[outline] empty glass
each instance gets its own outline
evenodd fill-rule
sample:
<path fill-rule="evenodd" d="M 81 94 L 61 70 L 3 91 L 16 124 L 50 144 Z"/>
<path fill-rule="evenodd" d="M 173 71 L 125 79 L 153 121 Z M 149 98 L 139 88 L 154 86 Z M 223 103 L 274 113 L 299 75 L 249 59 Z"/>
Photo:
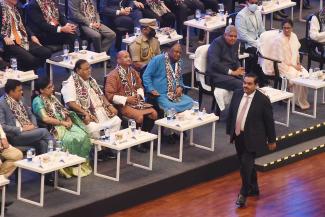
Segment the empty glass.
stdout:
<path fill-rule="evenodd" d="M 201 16 L 201 12 L 198 8 L 195 12 L 195 18 L 196 20 L 200 20 Z"/>
<path fill-rule="evenodd" d="M 128 126 L 131 130 L 131 131 L 133 134 L 133 136 L 136 130 L 136 123 L 134 119 L 129 119 L 128 122 Z"/>
<path fill-rule="evenodd" d="M 85 51 L 87 49 L 88 45 L 88 41 L 87 40 L 83 40 L 82 43 L 82 50 Z"/>
<path fill-rule="evenodd" d="M 17 71 L 17 59 L 15 58 L 11 58 L 10 60 L 10 64 L 12 69 L 14 72 Z"/>

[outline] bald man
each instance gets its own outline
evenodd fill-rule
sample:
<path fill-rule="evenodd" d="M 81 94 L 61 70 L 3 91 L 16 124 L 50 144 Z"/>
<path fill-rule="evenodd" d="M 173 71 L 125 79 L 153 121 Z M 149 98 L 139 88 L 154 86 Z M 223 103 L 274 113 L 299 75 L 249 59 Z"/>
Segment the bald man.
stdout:
<path fill-rule="evenodd" d="M 237 31 L 235 26 L 229 25 L 225 30 L 224 34 L 215 39 L 211 44 L 208 50 L 207 63 L 207 74 L 211 77 L 211 81 L 214 85 L 216 87 L 232 91 L 238 89 L 242 88 L 242 77 L 244 74 L 244 68 L 240 66 L 238 55 L 239 43 L 237 40 Z"/>
<path fill-rule="evenodd" d="M 117 64 L 116 68 L 109 73 L 106 80 L 105 89 L 105 95 L 109 101 L 116 105 L 120 113 L 128 118 L 134 119 L 139 127 L 144 131 L 150 132 L 154 126 L 154 122 L 157 118 L 157 112 L 153 109 L 151 105 L 144 102 L 144 91 L 141 79 L 137 71 L 136 71 L 131 67 L 132 61 L 128 52 L 126 51 L 120 51 L 117 55 Z M 143 146 L 139 146 L 134 149 L 140 152 L 147 152 L 148 145 Z"/>

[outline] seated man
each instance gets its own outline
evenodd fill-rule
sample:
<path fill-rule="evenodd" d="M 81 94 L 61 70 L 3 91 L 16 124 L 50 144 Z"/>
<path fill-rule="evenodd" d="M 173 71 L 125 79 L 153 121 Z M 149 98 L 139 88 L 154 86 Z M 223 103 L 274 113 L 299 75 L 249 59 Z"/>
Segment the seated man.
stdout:
<path fill-rule="evenodd" d="M 117 55 L 117 62 L 118 64 L 116 68 L 108 74 L 105 86 L 105 95 L 107 99 L 117 105 L 119 110 L 122 115 L 135 120 L 137 125 L 141 126 L 144 131 L 150 132 L 154 126 L 154 122 L 157 118 L 157 112 L 149 105 L 144 102 L 144 92 L 141 79 L 137 72 L 131 66 L 132 62 L 128 52 L 126 51 L 120 51 Z M 145 147 L 139 146 L 136 150 L 140 152 L 146 152 Z"/>
<path fill-rule="evenodd" d="M 183 94 L 183 88 L 184 86 L 181 71 L 180 61 L 181 57 L 182 50 L 180 44 L 176 43 L 171 48 L 168 53 L 158 55 L 153 58 L 149 63 L 143 75 L 143 80 L 146 91 L 156 97 L 159 107 L 165 111 L 174 108 L 178 112 L 182 112 L 188 109 L 191 109 L 193 100 L 188 96 Z"/>
<path fill-rule="evenodd" d="M 265 31 L 265 28 L 262 19 L 261 11 L 257 10 L 258 6 L 257 5 L 258 0 L 246 0 L 246 7 L 244 8 L 237 14 L 235 22 L 238 32 L 238 39 L 245 43 L 245 52 L 249 53 L 250 55 L 246 62 L 246 71 L 249 73 L 253 73 L 257 75 L 259 80 L 259 84 L 263 85 L 266 81 L 265 82 L 265 77 L 258 63 L 258 57 L 257 53 L 259 46 L 259 38 L 261 34 Z"/>
<path fill-rule="evenodd" d="M 27 10 L 27 20 L 29 26 L 34 33 L 39 39 L 43 45 L 56 45 L 69 44 L 71 52 L 74 48 L 74 42 L 77 37 L 77 26 L 71 23 L 69 23 L 64 14 L 62 14 L 57 5 L 54 1 L 50 0 L 34 0 L 29 3 Z"/>
<path fill-rule="evenodd" d="M 69 7 L 70 17 L 74 22 L 78 23 L 83 33 L 92 40 L 95 52 L 108 52 L 108 51 L 112 44 L 115 39 L 116 35 L 111 29 L 104 25 L 100 23 L 100 17 L 98 13 L 96 8 L 96 4 L 94 4 L 93 0 L 69 0 Z"/>
<path fill-rule="evenodd" d="M 140 20 L 141 28 L 141 35 L 136 38 L 131 44 L 129 48 L 129 49 L 134 66 L 136 70 L 143 72 L 144 67 L 145 67 L 152 58 L 157 55 L 160 54 L 160 43 L 156 37 L 155 38 L 156 33 L 155 31 L 158 27 L 155 19 L 142 19 Z"/>
<path fill-rule="evenodd" d="M 21 82 L 17 80 L 8 79 L 5 85 L 5 94 L 0 99 L 0 122 L 5 132 L 10 143 L 16 146 L 35 146 L 36 151 L 38 154 L 47 153 L 47 145 L 49 140 L 53 140 L 53 138 L 50 134 L 46 128 L 38 128 L 35 116 L 32 113 L 29 107 L 22 102 L 23 91 Z"/>
<path fill-rule="evenodd" d="M 312 16 L 310 23 L 309 31 L 309 35 L 311 39 L 317 42 L 321 43 L 325 43 L 325 31 L 323 27 L 324 27 L 325 23 L 325 8 L 322 8 L 319 12 Z"/>
<path fill-rule="evenodd" d="M 240 63 L 238 57 L 238 51 L 239 43 L 237 40 L 237 31 L 235 26 L 230 25 L 226 27 L 224 35 L 217 38 L 213 41 L 209 47 L 208 51 L 207 62 L 207 73 L 212 80 L 211 81 L 215 87 L 221 88 L 233 91 L 233 90 L 242 88 L 242 82 L 241 77 L 244 73 L 244 68 L 240 67 Z"/>
<path fill-rule="evenodd" d="M 47 58 L 51 57 L 51 51 L 47 48 L 42 46 L 38 39 L 28 27 L 24 25 L 22 17 L 19 10 L 16 6 L 18 0 L 5 0 L 1 2 L 0 9 L 0 17 L 1 21 L 0 23 L 1 37 L 3 40 L 5 54 L 7 58 L 13 57 L 17 58 L 18 69 L 27 71 L 28 70 L 35 70 L 38 68 L 43 66 Z"/>
<path fill-rule="evenodd" d="M 128 0 L 100 0 L 100 9 L 102 16 L 103 14 L 103 19 L 104 23 L 115 28 L 123 27 L 124 28 L 130 33 L 134 32 L 134 27 L 138 27 L 140 26 L 139 21 L 142 17 L 142 14 L 141 9 L 144 7 L 142 3 L 136 1 Z"/>
<path fill-rule="evenodd" d="M 121 122 L 120 118 L 117 115 L 117 111 L 112 104 L 109 103 L 105 97 L 102 91 L 98 85 L 95 79 L 91 77 L 91 70 L 90 65 L 85 59 L 81 59 L 76 62 L 73 74 L 69 77 L 67 81 L 64 81 L 61 92 L 63 96 L 64 101 L 68 107 L 83 117 L 83 121 L 86 126 L 88 133 L 90 133 L 93 138 L 99 138 L 101 130 L 109 129 L 111 133 L 120 130 Z M 112 157 L 112 153 L 107 153 Z"/>

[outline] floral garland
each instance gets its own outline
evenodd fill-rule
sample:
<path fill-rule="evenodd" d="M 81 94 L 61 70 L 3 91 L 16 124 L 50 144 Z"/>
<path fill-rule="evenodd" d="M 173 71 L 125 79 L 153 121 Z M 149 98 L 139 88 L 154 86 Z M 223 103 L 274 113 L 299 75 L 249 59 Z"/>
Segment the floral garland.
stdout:
<path fill-rule="evenodd" d="M 56 118 L 55 114 L 52 108 L 52 104 L 54 107 L 56 112 L 59 113 L 65 120 L 65 118 L 69 113 L 69 112 L 59 101 L 56 97 L 52 95 L 49 97 L 45 97 L 42 95 L 40 95 L 40 97 L 43 101 L 44 102 L 45 110 L 48 116 L 54 118 Z"/>
<path fill-rule="evenodd" d="M 59 25 L 59 11 L 57 6 L 53 0 L 37 0 L 37 2 L 47 23 L 52 24 L 56 26 Z"/>
<path fill-rule="evenodd" d="M 177 100 L 177 97 L 175 93 L 176 89 L 179 85 L 179 82 L 181 74 L 181 68 L 179 62 L 176 62 L 175 65 L 175 72 L 173 69 L 171 65 L 170 60 L 168 53 L 165 53 L 165 65 L 167 80 L 167 85 L 168 91 L 167 95 L 170 100 L 173 101 Z M 176 84 L 174 87 L 174 82 L 176 82 Z"/>
<path fill-rule="evenodd" d="M 13 113 L 15 117 L 22 126 L 26 125 L 30 125 L 31 123 L 30 118 L 29 120 L 28 114 L 25 107 L 21 101 L 18 102 L 6 94 L 5 93 L 5 97 L 4 97 L 10 109 Z"/>
<path fill-rule="evenodd" d="M 12 26 L 12 22 L 15 22 L 16 26 L 20 32 L 22 37 L 20 46 L 25 49 L 29 51 L 29 47 L 28 36 L 21 17 L 20 14 L 15 6 L 11 7 L 4 1 L 1 2 L 2 10 L 2 21 L 1 35 L 4 37 L 9 37 L 11 36 Z"/>

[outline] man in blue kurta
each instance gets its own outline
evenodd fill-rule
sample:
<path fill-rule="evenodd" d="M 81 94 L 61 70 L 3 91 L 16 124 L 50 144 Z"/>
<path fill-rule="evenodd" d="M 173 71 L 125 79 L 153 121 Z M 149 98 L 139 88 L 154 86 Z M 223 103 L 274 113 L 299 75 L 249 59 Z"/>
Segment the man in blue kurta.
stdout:
<path fill-rule="evenodd" d="M 171 47 L 168 53 L 161 54 L 153 58 L 149 63 L 143 75 L 143 81 L 146 92 L 150 93 L 156 97 L 159 107 L 165 111 L 169 109 L 174 108 L 177 112 L 181 112 L 192 108 L 192 104 L 193 100 L 188 96 L 183 94 L 183 89 L 184 85 L 182 77 L 181 70 L 180 61 L 182 52 L 180 44 L 177 43 Z"/>

